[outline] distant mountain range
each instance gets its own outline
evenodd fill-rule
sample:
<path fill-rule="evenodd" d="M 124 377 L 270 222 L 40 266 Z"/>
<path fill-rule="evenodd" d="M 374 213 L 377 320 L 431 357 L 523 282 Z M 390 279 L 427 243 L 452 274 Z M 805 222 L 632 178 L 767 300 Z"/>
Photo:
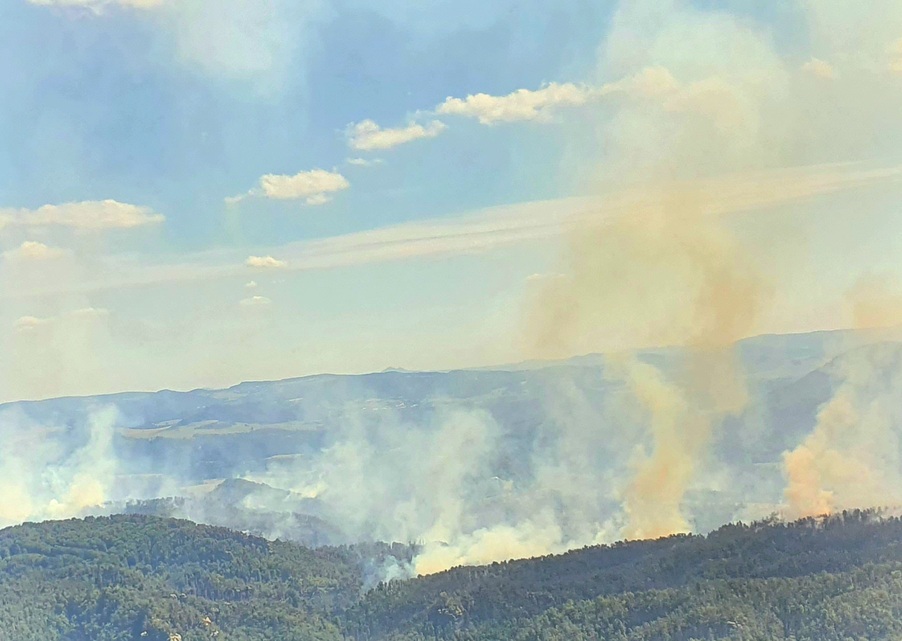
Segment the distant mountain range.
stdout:
<path fill-rule="evenodd" d="M 483 518 L 503 523 L 522 521 L 538 502 L 556 511 L 558 523 L 572 522 L 579 510 L 593 509 L 599 522 L 615 514 L 619 504 L 611 481 L 628 470 L 630 457 L 639 442 L 628 437 L 637 427 L 615 413 L 626 395 L 623 384 L 607 375 L 604 355 L 590 355 L 557 362 L 534 362 L 500 368 L 436 372 L 388 371 L 364 375 L 323 375 L 268 382 L 246 382 L 224 390 L 163 391 L 9 403 L 0 406 L 0 417 L 29 428 L 48 428 L 71 449 L 84 441 L 86 418 L 97 407 L 114 406 L 118 414 L 111 446 L 117 473 L 100 512 L 123 511 L 183 517 L 316 545 L 360 540 L 364 531 L 374 538 L 397 538 L 369 516 L 350 528 L 348 500 L 337 510 L 315 482 L 329 471 L 340 478 L 346 472 L 335 469 L 337 453 L 352 444 L 356 457 L 366 452 L 366 465 L 398 467 L 391 457 L 421 437 L 427 445 L 442 438 L 439 425 L 455 412 L 465 412 L 490 425 L 491 446 L 477 440 L 492 455 L 466 470 L 460 495 L 473 524 Z M 846 331 L 755 337 L 736 344 L 735 353 L 751 398 L 742 414 L 727 418 L 714 432 L 709 457 L 699 465 L 699 479 L 685 499 L 696 531 L 706 531 L 734 518 L 765 515 L 781 500 L 785 482 L 780 469 L 783 452 L 794 448 L 814 427 L 818 410 L 842 383 L 842 361 L 863 350 L 902 352 L 899 331 Z M 588 508 L 571 503 L 560 507 L 560 496 L 551 497 L 541 472 L 568 451 L 584 457 L 587 448 L 597 448 L 597 455 L 567 469 L 575 484 L 583 474 L 587 489 L 599 496 Z M 687 352 L 677 348 L 639 351 L 635 356 L 668 374 L 677 371 Z M 381 489 L 382 494 L 414 492 L 413 484 Z M 386 474 L 385 468 L 357 471 L 374 480 Z M 439 457 L 427 447 L 411 457 Z M 391 506 L 414 498 L 400 495 Z"/>

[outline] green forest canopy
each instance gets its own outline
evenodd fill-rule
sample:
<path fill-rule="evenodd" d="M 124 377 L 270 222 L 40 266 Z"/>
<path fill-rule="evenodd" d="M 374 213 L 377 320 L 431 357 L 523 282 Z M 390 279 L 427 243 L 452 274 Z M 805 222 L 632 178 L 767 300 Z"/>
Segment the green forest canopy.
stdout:
<path fill-rule="evenodd" d="M 393 554 L 389 546 L 375 545 L 312 549 L 180 520 L 134 515 L 26 524 L 0 531 L 0 641 L 156 641 L 217 639 L 221 641 L 422 640 L 596 640 L 785 639 L 820 641 L 902 639 L 902 520 L 866 511 L 850 511 L 825 519 L 728 525 L 706 536 L 687 535 L 579 549 L 563 555 L 455 569 L 435 575 L 383 583 L 366 590 L 373 561 Z"/>

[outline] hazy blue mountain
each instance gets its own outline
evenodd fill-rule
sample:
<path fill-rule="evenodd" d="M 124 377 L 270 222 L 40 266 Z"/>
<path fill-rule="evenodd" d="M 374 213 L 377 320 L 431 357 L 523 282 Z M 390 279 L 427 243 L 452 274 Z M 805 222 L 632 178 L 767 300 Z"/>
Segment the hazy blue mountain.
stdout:
<path fill-rule="evenodd" d="M 119 413 L 113 444 L 119 464 L 110 506 L 149 513 L 182 516 L 262 534 L 284 536 L 314 545 L 356 538 L 347 525 L 348 514 L 327 507 L 308 486 L 333 461 L 336 448 L 353 446 L 356 455 L 365 449 L 370 465 L 418 438 L 425 438 L 419 456 L 441 455 L 427 450 L 451 412 L 467 412 L 491 423 L 492 452 L 476 476 L 468 475 L 465 496 L 472 524 L 483 518 L 497 522 L 515 522 L 538 500 L 552 506 L 561 522 L 573 520 L 576 506 L 554 507 L 537 479 L 565 439 L 574 439 L 573 451 L 582 456 L 588 446 L 596 451 L 581 463 L 597 501 L 590 508 L 608 515 L 618 504 L 603 483 L 625 469 L 643 431 L 621 409 L 628 395 L 623 382 L 608 373 L 603 355 L 589 355 L 566 360 L 444 372 L 387 371 L 363 375 L 322 375 L 277 381 L 241 383 L 225 390 L 164 391 L 0 404 L 0 415 L 28 429 L 49 428 L 67 444 L 83 442 L 86 419 L 94 409 L 113 405 Z M 735 356 L 749 390 L 750 401 L 740 415 L 728 417 L 714 432 L 710 459 L 699 463 L 705 481 L 686 495 L 698 531 L 706 531 L 743 513 L 744 506 L 773 504 L 780 499 L 784 481 L 779 470 L 782 454 L 796 446 L 815 425 L 817 412 L 842 382 L 844 361 L 862 350 L 902 351 L 892 332 L 822 332 L 800 335 L 760 336 L 736 344 Z M 668 375 L 677 375 L 688 354 L 685 349 L 644 350 L 635 355 Z M 257 485 L 215 482 L 237 478 L 259 481 Z"/>

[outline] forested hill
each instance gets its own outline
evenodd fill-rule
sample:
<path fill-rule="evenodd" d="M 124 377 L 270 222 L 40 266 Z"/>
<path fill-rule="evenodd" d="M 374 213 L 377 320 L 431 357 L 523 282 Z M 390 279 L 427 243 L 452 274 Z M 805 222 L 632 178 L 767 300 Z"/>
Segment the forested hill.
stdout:
<path fill-rule="evenodd" d="M 177 520 L 133 515 L 23 525 L 0 531 L 0 641 L 168 641 L 178 633 L 183 641 L 215 638 L 224 641 L 383 639 L 414 641 L 424 639 L 488 640 L 695 639 L 902 640 L 902 520 L 877 517 L 871 512 L 850 512 L 824 520 L 727 526 L 707 536 L 682 536 L 582 549 L 560 556 L 457 569 L 431 576 L 385 584 L 364 591 L 368 568 L 391 551 L 381 546 L 309 549 L 290 543 L 272 542 L 223 529 Z"/>

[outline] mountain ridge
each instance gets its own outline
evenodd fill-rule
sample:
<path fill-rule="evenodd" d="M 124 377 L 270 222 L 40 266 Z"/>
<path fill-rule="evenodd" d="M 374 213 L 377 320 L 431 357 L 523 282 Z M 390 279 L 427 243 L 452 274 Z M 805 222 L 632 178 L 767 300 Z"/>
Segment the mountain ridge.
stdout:
<path fill-rule="evenodd" d="M 404 548 L 350 546 L 312 550 L 287 542 L 275 542 L 189 521 L 145 516 L 125 515 L 24 524 L 0 530 L 0 631 L 19 641 L 169 641 L 176 635 L 184 641 L 219 639 L 223 641 L 313 641 L 538 640 L 611 638 L 626 641 L 687 641 L 691 639 L 782 639 L 800 641 L 836 641 L 849 638 L 894 641 L 902 629 L 902 519 L 870 510 L 851 510 L 828 517 L 726 525 L 706 535 L 681 535 L 582 548 L 563 554 L 453 569 L 426 577 L 366 583 L 376 561 L 404 561 Z"/>
<path fill-rule="evenodd" d="M 178 390 L 167 388 L 152 390 L 126 390 L 96 394 L 54 396 L 45 398 L 12 400 L 0 403 L 0 410 L 19 405 L 29 405 L 55 401 L 104 400 L 109 401 L 135 396 L 228 392 L 247 386 L 288 383 L 321 379 L 336 379 L 370 377 L 385 374 L 421 375 L 469 372 L 518 372 L 564 364 L 577 364 L 587 360 L 604 359 L 605 352 L 593 352 L 562 358 L 518 361 L 513 363 L 445 369 L 414 370 L 401 367 L 390 367 L 382 370 L 352 373 L 323 372 L 277 379 L 261 379 L 245 380 L 223 387 L 199 387 Z M 902 328 L 873 328 L 869 329 L 837 329 L 803 332 L 758 334 L 738 341 L 734 344 L 738 347 L 774 340 L 844 338 L 854 343 L 859 341 L 876 342 L 887 335 L 902 341 Z M 663 346 L 651 348 L 638 348 L 634 350 L 623 350 L 639 354 L 651 354 L 684 349 L 678 346 Z M 867 338 L 868 333 L 875 335 Z"/>

